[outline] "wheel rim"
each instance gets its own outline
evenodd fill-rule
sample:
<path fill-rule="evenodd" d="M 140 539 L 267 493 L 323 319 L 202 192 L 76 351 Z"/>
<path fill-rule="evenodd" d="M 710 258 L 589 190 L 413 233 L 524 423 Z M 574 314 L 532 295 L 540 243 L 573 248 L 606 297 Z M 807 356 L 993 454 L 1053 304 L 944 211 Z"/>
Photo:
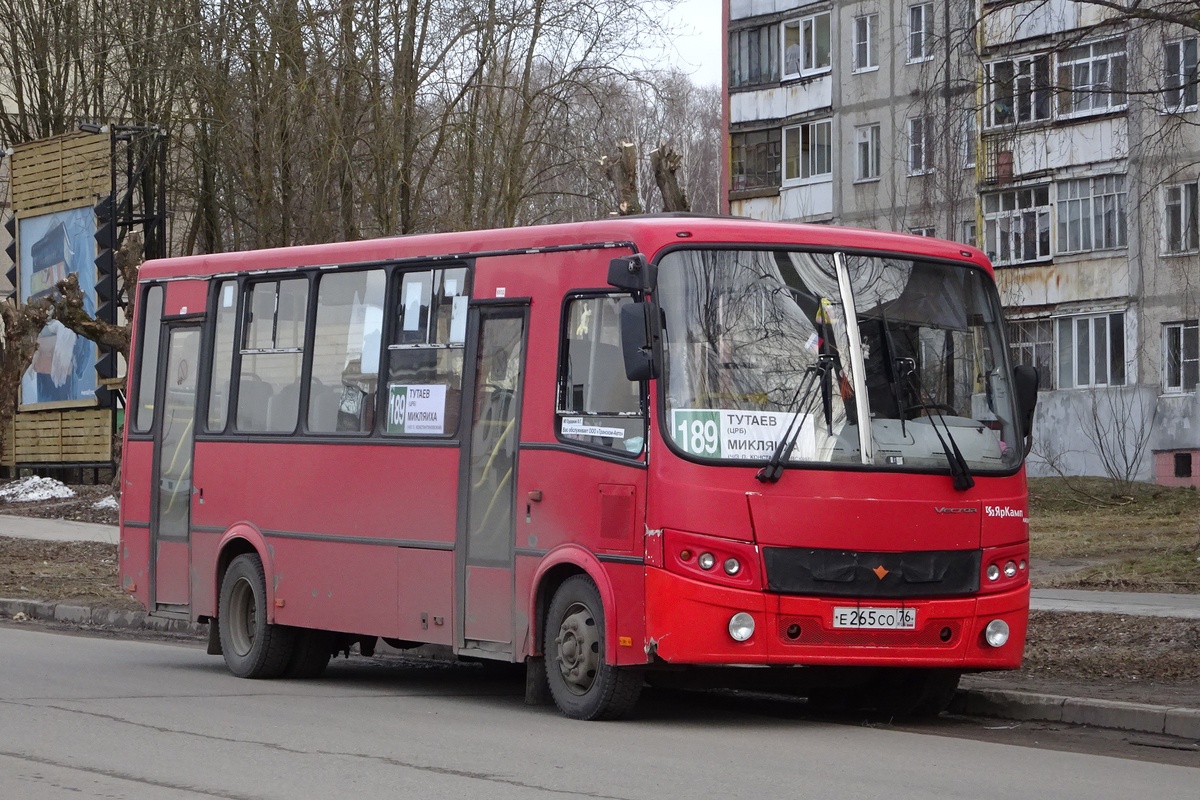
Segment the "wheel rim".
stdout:
<path fill-rule="evenodd" d="M 253 588 L 247 579 L 241 578 L 234 585 L 231 592 L 229 606 L 229 629 L 232 649 L 239 656 L 246 656 L 252 650 L 257 630 L 257 611 Z"/>
<path fill-rule="evenodd" d="M 593 687 L 600 664 L 600 633 L 593 614 L 584 603 L 573 603 L 564 614 L 555 642 L 557 646 L 556 659 L 567 689 L 576 695 L 584 695 Z"/>

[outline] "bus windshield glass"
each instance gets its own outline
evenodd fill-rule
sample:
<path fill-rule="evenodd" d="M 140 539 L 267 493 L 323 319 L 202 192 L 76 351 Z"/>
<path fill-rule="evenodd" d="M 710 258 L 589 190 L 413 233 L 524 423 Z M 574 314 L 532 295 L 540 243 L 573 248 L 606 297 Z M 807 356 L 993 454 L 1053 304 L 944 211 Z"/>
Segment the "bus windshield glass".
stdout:
<path fill-rule="evenodd" d="M 780 250 L 676 250 L 661 258 L 657 300 L 664 314 L 666 423 L 674 446 L 695 458 L 768 462 L 786 439 L 780 454 L 788 465 L 839 463 L 916 470 L 947 470 L 955 448 L 970 472 L 1006 472 L 1022 460 L 995 287 L 982 270 L 904 258 Z M 871 424 L 861 435 L 859 419 L 865 415 Z"/>

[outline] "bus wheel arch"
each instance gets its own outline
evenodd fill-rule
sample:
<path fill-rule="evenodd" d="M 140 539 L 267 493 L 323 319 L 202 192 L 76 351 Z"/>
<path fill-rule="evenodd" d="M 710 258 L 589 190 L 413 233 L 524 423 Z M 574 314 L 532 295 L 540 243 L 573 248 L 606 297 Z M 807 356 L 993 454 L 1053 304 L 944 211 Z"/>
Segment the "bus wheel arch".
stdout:
<path fill-rule="evenodd" d="M 612 664 L 616 657 L 616 636 L 615 632 L 616 610 L 615 594 L 600 561 L 591 553 L 579 546 L 567 545 L 553 550 L 544 557 L 534 575 L 532 583 L 534 588 L 530 602 L 530 619 L 534 621 L 531 655 L 545 655 L 543 645 L 548 610 L 555 593 L 564 582 L 575 575 L 585 575 L 593 581 L 600 595 L 606 627 L 605 634 L 606 657 Z"/>

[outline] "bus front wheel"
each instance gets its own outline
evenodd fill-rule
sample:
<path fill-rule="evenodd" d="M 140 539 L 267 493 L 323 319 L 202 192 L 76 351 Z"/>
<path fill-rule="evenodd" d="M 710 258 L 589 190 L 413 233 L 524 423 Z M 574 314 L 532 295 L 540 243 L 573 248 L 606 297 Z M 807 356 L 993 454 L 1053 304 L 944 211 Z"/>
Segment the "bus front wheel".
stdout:
<path fill-rule="evenodd" d="M 544 646 L 547 680 L 555 704 L 568 717 L 582 720 L 613 719 L 626 715 L 636 704 L 643 682 L 642 670 L 616 667 L 605 663 L 605 640 L 604 609 L 595 583 L 587 575 L 576 575 L 567 579 L 556 591 L 547 611 Z"/>
<path fill-rule="evenodd" d="M 242 554 L 232 561 L 222 581 L 219 602 L 218 621 L 221 645 L 226 665 L 235 676 L 246 678 L 272 678 L 280 676 L 288 667 L 294 650 L 295 636 L 294 629 L 268 623 L 265 574 L 258 555 Z"/>

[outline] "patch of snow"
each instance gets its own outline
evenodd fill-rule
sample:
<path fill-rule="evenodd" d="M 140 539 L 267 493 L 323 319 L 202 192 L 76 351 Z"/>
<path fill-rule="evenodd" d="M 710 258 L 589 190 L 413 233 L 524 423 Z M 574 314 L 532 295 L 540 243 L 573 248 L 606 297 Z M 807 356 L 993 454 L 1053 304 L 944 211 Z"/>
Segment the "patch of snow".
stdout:
<path fill-rule="evenodd" d="M 0 487 L 0 498 L 11 503 L 41 501 L 59 498 L 70 498 L 75 496 L 75 492 L 59 481 L 52 478 L 44 478 L 36 476 L 31 476 L 10 483 Z"/>
<path fill-rule="evenodd" d="M 105 510 L 109 509 L 116 510 L 119 506 L 117 499 L 112 496 L 108 496 L 92 504 L 92 509 Z"/>

